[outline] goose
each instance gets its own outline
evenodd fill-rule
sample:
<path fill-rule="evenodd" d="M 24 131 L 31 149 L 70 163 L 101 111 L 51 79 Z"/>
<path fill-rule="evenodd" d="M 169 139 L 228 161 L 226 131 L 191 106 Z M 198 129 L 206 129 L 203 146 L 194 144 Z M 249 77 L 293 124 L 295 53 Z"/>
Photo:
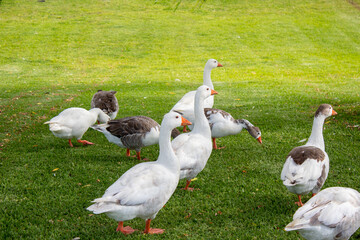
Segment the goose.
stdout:
<path fill-rule="evenodd" d="M 158 144 L 159 140 L 160 126 L 156 121 L 149 117 L 145 116 L 132 116 L 119 119 L 109 121 L 105 124 L 101 124 L 90 126 L 94 129 L 98 131 L 103 133 L 108 140 L 110 142 L 127 149 L 126 156 L 130 156 L 130 149 L 136 150 L 136 157 L 141 160 L 140 152 L 142 147 Z M 181 133 L 175 128 L 172 132 L 172 137 L 175 137 Z M 148 160 L 146 157 L 142 160 Z"/>
<path fill-rule="evenodd" d="M 116 91 L 108 91 L 98 90 L 93 96 L 91 102 L 91 108 L 100 108 L 105 114 L 109 115 L 111 120 L 115 119 L 119 110 L 119 107 L 118 102 L 116 96 L 115 98 Z"/>
<path fill-rule="evenodd" d="M 72 107 L 64 110 L 59 115 L 44 123 L 45 124 L 49 124 L 49 128 L 52 133 L 57 137 L 64 139 L 68 139 L 70 147 L 74 147 L 71 141 L 72 138 L 76 138 L 78 142 L 84 145 L 91 145 L 94 143 L 84 140 L 80 140 L 89 127 L 97 121 L 104 123 L 111 119 L 101 109 L 95 108 L 88 110 L 81 108 L 76 107 Z"/>
<path fill-rule="evenodd" d="M 187 118 L 189 121 L 194 122 L 195 117 L 194 112 L 194 102 L 196 91 L 190 91 L 183 96 L 174 106 L 171 110 L 181 112 L 185 118 Z M 211 80 L 211 70 L 217 67 L 224 67 L 217 60 L 213 59 L 209 59 L 205 65 L 203 76 L 203 84 L 211 88 L 209 89 L 215 89 Z M 204 107 L 208 108 L 212 108 L 214 103 L 214 98 L 215 97 L 211 96 L 205 100 Z M 184 132 L 186 132 L 186 125 L 183 129 Z M 192 127 L 190 127 L 192 130 L 193 125 Z"/>
<path fill-rule="evenodd" d="M 235 135 L 241 132 L 244 127 L 247 130 L 251 136 L 255 138 L 260 144 L 262 143 L 261 136 L 261 132 L 259 128 L 255 126 L 245 119 L 234 119 L 231 114 L 223 110 L 211 108 L 205 108 L 204 110 L 206 118 L 207 118 L 210 125 L 211 130 L 211 134 L 213 145 L 213 149 L 220 149 L 225 147 L 217 147 L 216 142 L 216 138 L 218 138 L 231 135 Z"/>
<path fill-rule="evenodd" d="M 191 132 L 187 133 L 183 133 L 176 137 L 172 142 L 172 146 L 176 155 L 180 162 L 180 179 L 186 178 L 187 180 L 185 190 L 193 190 L 193 188 L 189 188 L 189 185 L 194 177 L 203 170 L 210 156 L 212 151 L 211 132 L 209 124 L 205 116 L 204 111 L 204 100 L 208 97 L 218 93 L 206 85 L 202 85 L 197 89 L 195 97 L 195 126 Z"/>
<path fill-rule="evenodd" d="M 160 152 L 157 160 L 153 162 L 143 162 L 134 166 L 127 171 L 114 183 L 107 189 L 102 197 L 94 200 L 92 205 L 86 209 L 96 214 L 104 213 L 109 217 L 114 219 L 119 222 L 118 226 L 116 231 L 120 231 L 125 234 L 130 234 L 136 231 L 129 226 L 124 227 L 123 222 L 138 217 L 146 220 L 146 225 L 144 233 L 157 234 L 163 233 L 164 229 L 154 229 L 150 228 L 150 224 L 160 210 L 169 199 L 175 190 L 178 184 L 180 167 L 179 162 L 171 146 L 170 136 L 172 129 L 179 126 L 183 126 L 190 123 L 179 114 L 174 112 L 170 112 L 164 116 L 161 126 L 159 142 Z"/>
<path fill-rule="evenodd" d="M 305 239 L 312 240 L 328 240 L 337 239 L 342 240 L 349 239 L 354 232 L 360 227 L 360 193 L 354 189 L 342 187 L 332 187 L 320 191 L 317 195 L 312 198 L 296 211 L 293 217 L 293 221 L 285 227 L 285 231 L 290 231 L 297 230 Z"/>
<path fill-rule="evenodd" d="M 326 118 L 337 114 L 329 103 L 320 105 L 315 114 L 311 134 L 306 144 L 303 146 L 296 147 L 290 151 L 282 170 L 281 175 L 281 180 L 290 192 L 297 194 L 299 202 L 295 202 L 298 206 L 302 206 L 301 195 L 309 193 L 311 191 L 314 195 L 320 191 L 328 175 L 329 167 L 329 159 L 327 154 L 325 151 L 325 146 L 323 136 L 323 125 Z"/>

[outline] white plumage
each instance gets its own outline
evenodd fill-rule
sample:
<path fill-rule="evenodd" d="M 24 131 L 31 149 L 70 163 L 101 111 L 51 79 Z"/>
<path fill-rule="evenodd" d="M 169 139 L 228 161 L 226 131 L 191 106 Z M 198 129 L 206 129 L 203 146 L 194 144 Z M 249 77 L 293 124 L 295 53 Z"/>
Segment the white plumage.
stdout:
<path fill-rule="evenodd" d="M 57 137 L 65 139 L 68 139 L 70 147 L 72 147 L 71 139 L 76 138 L 78 142 L 79 142 L 85 145 L 94 144 L 85 140 L 80 140 L 89 127 L 97 121 L 104 123 L 108 121 L 111 118 L 98 108 L 94 108 L 90 110 L 88 110 L 81 108 L 73 107 L 63 110 L 59 115 L 44 123 L 45 124 L 49 124 L 49 128 L 52 133 Z"/>
<path fill-rule="evenodd" d="M 190 91 L 183 96 L 174 106 L 171 110 L 181 112 L 185 118 L 194 123 L 195 121 L 194 108 L 194 104 L 196 91 Z M 205 85 L 211 88 L 212 89 L 214 89 L 213 82 L 212 84 L 211 77 L 211 70 L 217 67 L 222 67 L 222 66 L 217 60 L 213 59 L 209 59 L 206 64 L 204 69 L 203 78 L 203 85 Z M 206 99 L 204 103 L 204 107 L 208 108 L 212 108 L 214 103 L 214 99 L 212 95 L 210 97 Z M 191 129 L 195 126 L 191 125 L 188 127 Z"/>
<path fill-rule="evenodd" d="M 199 173 L 203 170 L 210 156 L 212 151 L 211 132 L 209 124 L 205 116 L 204 111 L 204 100 L 208 97 L 214 94 L 218 93 L 207 86 L 203 85 L 197 89 L 195 99 L 195 126 L 192 131 L 188 133 L 184 133 L 175 138 L 172 142 L 172 146 L 180 162 L 180 179 L 187 178 L 187 183 L 185 189 L 188 189 L 191 179 L 195 177 Z"/>
<path fill-rule="evenodd" d="M 290 231 L 297 230 L 305 239 L 312 240 L 331 240 L 335 239 L 342 240 L 349 239 L 354 232 L 360 227 L 360 193 L 354 189 L 341 187 L 331 187 L 321 191 L 295 212 L 292 222 L 288 224 L 285 228 L 286 231 Z"/>
<path fill-rule="evenodd" d="M 138 217 L 147 220 L 146 224 L 145 233 L 163 233 L 162 229 L 150 229 L 150 222 L 169 199 L 175 190 L 179 180 L 179 175 L 180 167 L 179 162 L 171 146 L 170 137 L 172 129 L 179 126 L 188 124 L 189 122 L 181 117 L 178 113 L 170 112 L 164 116 L 160 133 L 159 143 L 160 147 L 160 153 L 156 162 L 144 162 L 136 165 L 123 174 L 118 180 L 107 189 L 102 197 L 94 200 L 95 203 L 86 209 L 96 214 L 105 213 L 110 217 L 120 222 L 117 230 L 127 234 L 132 233 L 134 230 L 129 227 L 123 227 L 123 221 L 129 220 Z"/>

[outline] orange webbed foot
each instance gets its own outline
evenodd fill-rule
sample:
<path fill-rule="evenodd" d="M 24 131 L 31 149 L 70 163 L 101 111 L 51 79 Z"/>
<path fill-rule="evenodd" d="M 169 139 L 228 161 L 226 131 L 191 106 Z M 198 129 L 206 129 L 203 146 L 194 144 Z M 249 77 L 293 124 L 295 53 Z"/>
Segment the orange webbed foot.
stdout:
<path fill-rule="evenodd" d="M 165 230 L 164 229 L 150 228 L 148 232 L 144 231 L 144 233 L 149 234 L 160 234 L 164 233 Z"/>
<path fill-rule="evenodd" d="M 77 142 L 82 143 L 84 145 L 93 145 L 94 143 L 84 140 L 77 140 Z"/>

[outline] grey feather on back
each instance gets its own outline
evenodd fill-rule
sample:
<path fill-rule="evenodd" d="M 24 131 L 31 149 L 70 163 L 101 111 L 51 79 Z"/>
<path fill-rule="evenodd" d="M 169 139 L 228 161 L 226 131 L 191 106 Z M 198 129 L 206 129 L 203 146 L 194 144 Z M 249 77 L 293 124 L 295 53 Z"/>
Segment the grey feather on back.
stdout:
<path fill-rule="evenodd" d="M 133 149 L 139 151 L 142 146 L 143 148 L 142 140 L 148 132 L 150 132 L 152 128 L 160 128 L 160 125 L 154 120 L 148 117 L 144 116 L 134 116 L 130 117 L 126 117 L 121 119 L 112 120 L 108 122 L 109 126 L 105 129 L 113 135 L 121 139 L 121 143 L 128 148 Z"/>

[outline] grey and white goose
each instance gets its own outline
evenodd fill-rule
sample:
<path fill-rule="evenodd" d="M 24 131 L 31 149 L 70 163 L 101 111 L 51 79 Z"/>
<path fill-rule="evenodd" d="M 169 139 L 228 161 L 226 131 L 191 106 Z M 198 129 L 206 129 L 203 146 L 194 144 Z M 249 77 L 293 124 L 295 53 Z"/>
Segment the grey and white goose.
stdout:
<path fill-rule="evenodd" d="M 108 140 L 110 142 L 127 149 L 126 156 L 130 156 L 130 150 L 136 150 L 136 157 L 141 160 L 140 152 L 141 148 L 159 143 L 160 129 L 160 125 L 156 121 L 149 117 L 145 116 L 132 116 L 119 119 L 111 120 L 104 124 L 94 125 L 93 124 L 92 128 L 98 131 L 103 133 Z M 174 138 L 181 133 L 175 128 L 172 132 L 172 137 Z M 143 160 L 149 160 L 144 158 Z"/>
<path fill-rule="evenodd" d="M 281 173 L 281 180 L 290 192 L 297 194 L 299 202 L 295 202 L 298 206 L 302 206 L 301 195 L 307 194 L 311 191 L 314 195 L 319 192 L 328 176 L 329 168 L 329 158 L 325 150 L 325 146 L 323 136 L 323 125 L 326 118 L 337 114 L 329 103 L 320 105 L 315 114 L 311 134 L 307 142 L 304 146 L 295 147 L 288 155 Z"/>
<path fill-rule="evenodd" d="M 321 191 L 308 201 L 296 211 L 293 217 L 293 221 L 285 227 L 285 231 L 298 231 L 306 240 L 344 239 L 342 240 L 349 239 L 360 226 L 360 193 L 352 188 L 338 187 L 331 187 Z"/>
<path fill-rule="evenodd" d="M 210 126 L 213 145 L 213 149 L 220 149 L 225 147 L 217 147 L 216 142 L 216 138 L 224 137 L 231 135 L 235 135 L 241 132 L 245 128 L 249 133 L 253 137 L 260 143 L 262 143 L 261 132 L 259 128 L 255 126 L 245 119 L 234 119 L 231 114 L 223 110 L 211 108 L 205 108 L 204 110 L 206 118 L 208 119 Z"/>
<path fill-rule="evenodd" d="M 99 108 L 105 113 L 112 119 L 115 119 L 119 110 L 119 107 L 118 102 L 116 96 L 115 98 L 116 91 L 108 91 L 98 90 L 98 92 L 93 95 L 91 102 L 91 108 Z"/>

